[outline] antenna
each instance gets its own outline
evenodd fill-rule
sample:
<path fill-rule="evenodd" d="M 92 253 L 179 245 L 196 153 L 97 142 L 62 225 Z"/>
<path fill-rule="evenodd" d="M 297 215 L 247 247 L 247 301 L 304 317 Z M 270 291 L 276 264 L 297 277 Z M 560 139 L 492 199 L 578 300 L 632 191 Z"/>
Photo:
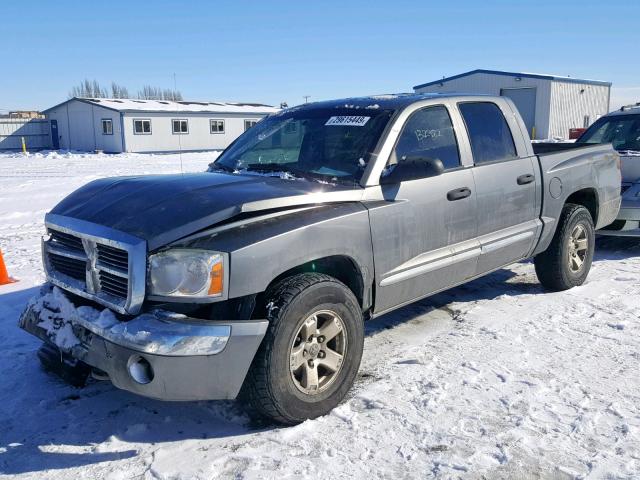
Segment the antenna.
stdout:
<path fill-rule="evenodd" d="M 181 121 L 182 120 L 178 119 L 179 125 L 179 131 L 177 136 L 178 138 L 179 148 L 179 152 L 180 166 L 181 174 L 184 175 L 183 165 L 182 152 L 181 139 L 182 135 L 181 126 Z M 177 86 L 176 75 L 174 71 L 173 75 L 174 85 L 174 92 L 173 94 L 174 98 L 177 91 Z M 179 110 L 179 106 L 180 104 L 176 102 L 178 106 L 178 110 Z M 173 124 L 172 127 L 173 129 Z"/>

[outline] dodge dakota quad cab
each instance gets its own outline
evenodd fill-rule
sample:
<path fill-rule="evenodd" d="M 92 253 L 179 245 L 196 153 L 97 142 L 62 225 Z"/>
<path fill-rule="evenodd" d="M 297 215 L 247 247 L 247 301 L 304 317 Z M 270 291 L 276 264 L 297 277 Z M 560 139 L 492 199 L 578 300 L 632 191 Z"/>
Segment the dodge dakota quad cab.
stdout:
<path fill-rule="evenodd" d="M 64 199 L 47 215 L 42 247 L 47 283 L 21 316 L 21 327 L 45 341 L 39 355 L 44 365 L 79 383 L 90 373 L 130 392 L 163 400 L 243 399 L 252 411 L 287 425 L 327 413 L 341 401 L 354 382 L 363 351 L 364 321 L 532 256 L 538 277 L 549 290 L 563 290 L 583 283 L 590 269 L 594 248 L 594 229 L 613 222 L 620 206 L 620 167 L 618 154 L 607 144 L 536 155 L 514 103 L 501 97 L 400 94 L 321 102 L 285 110 L 262 120 L 228 147 L 204 173 L 110 178 L 90 182 Z"/>

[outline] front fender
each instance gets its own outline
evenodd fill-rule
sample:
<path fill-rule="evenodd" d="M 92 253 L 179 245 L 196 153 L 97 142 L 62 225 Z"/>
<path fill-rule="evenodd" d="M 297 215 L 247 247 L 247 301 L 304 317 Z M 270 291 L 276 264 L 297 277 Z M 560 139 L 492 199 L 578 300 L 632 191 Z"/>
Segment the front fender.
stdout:
<path fill-rule="evenodd" d="M 322 205 L 269 216 L 242 223 L 235 227 L 220 230 L 212 229 L 211 233 L 192 240 L 186 246 L 196 248 L 205 248 L 229 253 L 229 299 L 263 292 L 274 279 L 288 270 L 320 258 L 335 256 L 348 257 L 360 271 L 364 286 L 372 284 L 374 272 L 372 246 L 368 212 L 359 201 L 339 204 Z"/>

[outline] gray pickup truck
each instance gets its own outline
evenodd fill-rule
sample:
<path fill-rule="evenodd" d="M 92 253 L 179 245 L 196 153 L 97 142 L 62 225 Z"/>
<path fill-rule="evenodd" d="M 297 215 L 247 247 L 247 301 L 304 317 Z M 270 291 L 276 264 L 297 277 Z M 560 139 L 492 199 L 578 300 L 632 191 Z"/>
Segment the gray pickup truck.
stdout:
<path fill-rule="evenodd" d="M 262 120 L 224 151 L 206 173 L 109 178 L 91 182 L 65 198 L 46 217 L 47 234 L 41 246 L 48 281 L 20 318 L 21 327 L 45 341 L 38 355 L 44 365 L 80 385 L 89 373 L 133 393 L 164 400 L 230 399 L 241 396 L 252 411 L 289 425 L 327 413 L 341 401 L 354 382 L 363 351 L 364 321 L 532 256 L 539 280 L 550 290 L 563 290 L 583 283 L 590 269 L 594 248 L 594 230 L 613 222 L 620 206 L 620 158 L 610 145 L 582 146 L 555 152 L 549 144 L 533 148 L 517 110 L 506 97 L 400 94 L 320 102 L 285 110 Z"/>

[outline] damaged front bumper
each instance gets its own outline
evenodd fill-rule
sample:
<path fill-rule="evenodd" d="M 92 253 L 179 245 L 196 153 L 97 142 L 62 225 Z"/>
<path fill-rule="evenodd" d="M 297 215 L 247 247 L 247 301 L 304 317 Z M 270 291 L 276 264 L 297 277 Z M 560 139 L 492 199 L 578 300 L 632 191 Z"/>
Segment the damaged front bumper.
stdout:
<path fill-rule="evenodd" d="M 46 284 L 39 296 L 30 302 L 20 319 L 20 327 L 48 343 L 56 346 L 61 352 L 104 372 L 116 387 L 141 395 L 162 400 L 186 401 L 236 398 L 249 367 L 266 331 L 268 322 L 264 320 L 230 321 L 204 321 L 160 310 L 142 314 L 128 321 L 119 321 L 109 309 L 100 310 L 86 306 L 76 307 L 61 289 Z"/>

